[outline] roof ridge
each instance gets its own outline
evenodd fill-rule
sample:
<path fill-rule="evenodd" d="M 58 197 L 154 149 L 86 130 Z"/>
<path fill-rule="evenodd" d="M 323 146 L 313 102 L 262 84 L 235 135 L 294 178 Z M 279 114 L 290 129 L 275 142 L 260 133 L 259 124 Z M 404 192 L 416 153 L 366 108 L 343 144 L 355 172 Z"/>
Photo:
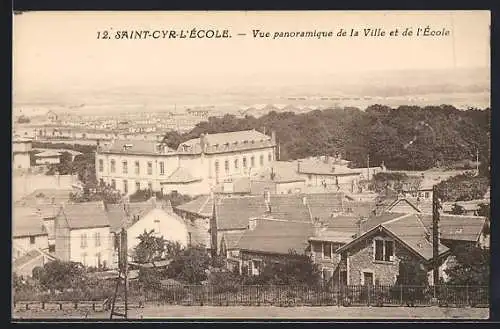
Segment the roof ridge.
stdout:
<path fill-rule="evenodd" d="M 387 221 L 380 224 L 378 225 L 383 225 L 392 223 L 400 220 L 407 217 L 414 215 L 415 214 L 404 214 L 400 216 L 393 219 Z"/>
<path fill-rule="evenodd" d="M 208 203 L 210 201 L 211 197 L 210 195 L 206 196 L 207 199 L 206 200 L 202 205 L 198 211 L 198 214 L 202 212 L 202 211 Z"/>

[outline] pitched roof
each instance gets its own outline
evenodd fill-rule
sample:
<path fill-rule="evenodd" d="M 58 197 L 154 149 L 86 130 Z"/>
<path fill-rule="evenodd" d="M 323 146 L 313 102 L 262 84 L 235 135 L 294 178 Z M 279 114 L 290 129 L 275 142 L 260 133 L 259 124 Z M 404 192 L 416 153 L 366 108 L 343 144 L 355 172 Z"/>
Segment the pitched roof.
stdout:
<path fill-rule="evenodd" d="M 229 250 L 238 248 L 238 244 L 245 232 L 225 232 L 223 233 L 223 237 L 224 239 L 226 244 L 226 248 Z"/>
<path fill-rule="evenodd" d="M 246 231 L 241 238 L 238 244 L 238 249 L 243 250 L 266 253 L 281 254 L 288 254 L 290 250 L 294 250 L 300 254 L 304 254 L 308 244 L 308 239 L 313 233 L 313 225 L 310 223 L 301 223 L 261 219 L 257 223 L 255 229 Z"/>
<path fill-rule="evenodd" d="M 204 195 L 196 198 L 186 203 L 176 206 L 175 208 L 182 211 L 198 215 L 204 217 L 208 217 L 212 216 L 212 204 L 210 195 Z"/>
<path fill-rule="evenodd" d="M 168 147 L 166 144 L 155 141 L 143 140 L 115 140 L 107 147 L 101 150 L 102 153 L 110 153 L 150 155 L 158 155 L 170 153 L 174 152 L 174 150 Z M 161 149 L 157 148 L 161 146 Z"/>
<path fill-rule="evenodd" d="M 359 232 L 359 218 L 354 216 L 334 216 L 322 221 L 322 223 L 327 226 L 327 230 L 331 230 L 331 231 L 348 233 L 350 234 Z"/>
<path fill-rule="evenodd" d="M 401 205 L 402 203 L 407 206 L 411 208 L 415 211 L 417 212 L 421 212 L 420 208 L 419 208 L 413 203 L 405 198 L 399 198 L 395 200 L 385 209 L 385 211 L 390 212 L 397 206 Z"/>
<path fill-rule="evenodd" d="M 133 224 L 135 216 L 142 216 L 150 210 L 153 209 L 153 205 L 150 200 L 142 202 L 136 202 L 125 204 L 121 203 L 119 204 L 110 204 L 106 205 L 106 212 L 110 225 L 112 232 L 117 232 L 123 228 L 127 228 Z"/>
<path fill-rule="evenodd" d="M 204 135 L 206 146 L 205 153 L 221 153 L 233 151 L 266 147 L 270 147 L 274 145 L 270 137 L 255 130 L 247 130 L 243 131 L 239 131 L 211 134 Z M 196 154 L 201 153 L 200 138 L 194 138 L 180 144 L 177 151 L 181 153 Z"/>
<path fill-rule="evenodd" d="M 20 237 L 42 235 L 48 235 L 48 234 L 43 224 L 41 216 L 37 214 L 35 209 L 31 208 L 19 207 L 14 207 L 12 214 L 12 237 Z"/>
<path fill-rule="evenodd" d="M 67 221 L 69 229 L 81 229 L 103 227 L 109 227 L 110 223 L 102 202 L 88 202 L 82 203 L 71 204 L 64 206 L 58 216 L 58 218 L 63 218 Z"/>
<path fill-rule="evenodd" d="M 189 183 L 202 180 L 200 179 L 202 178 L 194 177 L 188 169 L 182 167 L 178 167 L 169 177 L 164 180 L 161 181 L 161 183 L 170 184 L 185 183 Z"/>
<path fill-rule="evenodd" d="M 315 158 L 309 158 L 307 159 L 297 160 L 293 162 L 297 168 L 297 172 L 305 174 L 328 175 L 334 175 L 332 176 L 341 175 L 359 175 L 362 171 L 359 169 L 351 169 L 344 165 L 338 165 L 330 161 L 327 162 L 319 160 Z"/>
<path fill-rule="evenodd" d="M 59 152 L 51 150 L 46 150 L 48 151 L 45 151 L 35 154 L 35 157 L 58 157 L 62 154 Z"/>
<path fill-rule="evenodd" d="M 241 197 L 237 197 L 221 198 L 216 201 L 216 210 L 217 226 L 219 230 L 234 229 L 243 229 L 248 227 L 248 223 L 250 218 L 262 215 L 267 210 L 261 196 L 243 196 Z"/>
<path fill-rule="evenodd" d="M 431 238 L 429 230 L 424 225 L 422 221 L 416 216 L 420 215 L 409 214 L 401 215 L 400 213 L 399 217 L 384 222 L 372 227 L 360 236 L 338 249 L 341 252 L 347 250 L 357 243 L 365 239 L 378 233 L 378 228 L 384 230 L 413 252 L 418 255 L 423 259 L 427 261 L 433 258 L 432 244 L 429 239 Z M 448 251 L 450 249 L 440 243 L 438 247 L 440 255 Z"/>
<path fill-rule="evenodd" d="M 479 241 L 487 220 L 485 217 L 477 216 L 469 216 L 445 214 L 440 214 L 439 228 L 441 239 L 452 240 L 476 242 Z M 432 214 L 422 214 L 418 215 L 421 220 L 428 229 L 432 229 Z"/>
<path fill-rule="evenodd" d="M 431 237 L 431 231 L 428 230 L 418 218 L 417 216 L 411 215 L 399 217 L 398 219 L 386 222 L 382 225 L 417 253 L 427 260 L 432 259 L 433 255 L 433 249 Z M 438 249 L 440 255 L 449 249 L 440 243 L 439 242 Z"/>
<path fill-rule="evenodd" d="M 262 170 L 257 173 L 252 179 L 269 180 L 277 183 L 300 182 L 305 181 L 305 178 L 300 176 L 297 172 L 297 164 L 293 162 L 283 161 L 275 161 L 269 167 Z M 273 178 L 271 177 L 273 174 Z"/>
<path fill-rule="evenodd" d="M 354 236 L 354 233 L 350 232 L 342 232 L 330 229 L 326 229 L 319 232 L 319 234 L 310 237 L 309 240 L 312 241 L 324 241 L 342 243 L 348 243 L 353 240 Z"/>
<path fill-rule="evenodd" d="M 345 195 L 342 193 L 316 193 L 312 194 L 303 195 L 306 199 L 307 206 L 308 206 L 311 212 L 312 218 L 318 217 L 321 220 L 331 217 L 335 213 L 343 212 L 344 208 L 344 201 Z"/>
<path fill-rule="evenodd" d="M 74 191 L 71 189 L 37 189 L 31 193 L 16 202 L 16 205 L 35 206 L 41 204 L 56 204 L 58 205 L 62 203 L 68 202 L 70 198 L 70 193 Z"/>
<path fill-rule="evenodd" d="M 271 195 L 270 199 L 271 205 L 271 210 L 269 215 L 274 218 L 284 220 L 291 221 L 304 222 L 311 223 L 311 215 L 308 208 L 304 203 L 303 196 L 296 194 L 291 194 L 287 195 Z"/>
<path fill-rule="evenodd" d="M 55 257 L 47 253 L 45 253 L 38 249 L 32 249 L 25 254 L 20 257 L 16 258 L 13 263 L 13 271 L 17 270 L 21 268 L 25 265 L 38 258 L 44 256 L 48 257 L 52 260 L 56 259 L 55 258 Z"/>

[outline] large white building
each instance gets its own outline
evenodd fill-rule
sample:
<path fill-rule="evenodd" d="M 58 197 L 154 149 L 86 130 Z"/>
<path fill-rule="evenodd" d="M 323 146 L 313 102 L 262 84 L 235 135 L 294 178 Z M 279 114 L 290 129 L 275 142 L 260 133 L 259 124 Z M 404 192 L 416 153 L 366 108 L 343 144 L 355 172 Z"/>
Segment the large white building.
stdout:
<path fill-rule="evenodd" d="M 208 193 L 215 186 L 225 181 L 244 176 L 249 176 L 252 172 L 269 166 L 275 159 L 275 150 L 276 146 L 275 135 L 269 136 L 254 130 L 212 134 L 203 134 L 198 138 L 192 139 L 180 144 L 176 151 L 162 143 L 150 141 L 115 141 L 107 147 L 100 147 L 96 155 L 96 174 L 98 179 L 115 187 L 123 193 L 131 194 L 140 189 L 150 189 L 167 193 L 174 191 L 184 194 L 198 195 Z"/>

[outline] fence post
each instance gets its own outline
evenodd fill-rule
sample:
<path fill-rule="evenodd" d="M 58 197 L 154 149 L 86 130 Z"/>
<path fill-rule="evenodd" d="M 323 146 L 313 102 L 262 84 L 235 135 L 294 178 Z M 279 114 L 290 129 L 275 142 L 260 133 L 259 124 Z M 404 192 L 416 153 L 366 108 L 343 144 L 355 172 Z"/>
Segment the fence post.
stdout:
<path fill-rule="evenodd" d="M 367 287 L 368 302 L 368 306 L 370 306 L 371 288 L 370 290 L 371 286 L 372 285 L 368 284 Z"/>
<path fill-rule="evenodd" d="M 470 285 L 466 284 L 466 304 L 468 307 L 470 303 L 469 302 L 469 286 Z"/>
<path fill-rule="evenodd" d="M 403 287 L 400 283 L 400 304 L 403 305 Z"/>

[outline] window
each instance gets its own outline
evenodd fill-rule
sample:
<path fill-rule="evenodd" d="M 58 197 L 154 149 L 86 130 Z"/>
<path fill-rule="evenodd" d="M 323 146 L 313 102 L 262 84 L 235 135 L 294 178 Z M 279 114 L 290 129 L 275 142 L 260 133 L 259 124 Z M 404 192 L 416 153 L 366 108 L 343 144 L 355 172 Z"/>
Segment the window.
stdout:
<path fill-rule="evenodd" d="M 250 159 L 250 166 L 251 168 L 255 167 L 255 158 L 253 155 Z"/>
<path fill-rule="evenodd" d="M 99 159 L 99 172 L 103 172 L 104 162 L 102 159 Z"/>
<path fill-rule="evenodd" d="M 115 160 L 111 160 L 110 163 L 110 169 L 111 173 L 115 173 L 116 169 L 116 164 Z"/>
<path fill-rule="evenodd" d="M 84 234 L 81 234 L 81 248 L 86 248 L 87 246 L 87 236 L 84 232 Z"/>
<path fill-rule="evenodd" d="M 362 280 L 361 284 L 365 286 L 368 285 L 373 285 L 373 283 L 374 277 L 373 272 L 369 271 L 364 271 L 362 274 L 361 280 Z"/>
<path fill-rule="evenodd" d="M 165 166 L 163 161 L 161 161 L 160 164 L 160 175 L 164 175 L 165 173 Z"/>
<path fill-rule="evenodd" d="M 272 160 L 272 153 L 269 153 L 268 156 L 268 162 L 271 162 Z"/>
<path fill-rule="evenodd" d="M 262 265 L 262 261 L 260 260 L 252 260 L 252 275 L 259 275 Z"/>
<path fill-rule="evenodd" d="M 234 162 L 234 168 L 237 169 L 238 169 L 238 159 L 235 159 Z"/>
<path fill-rule="evenodd" d="M 217 161 L 216 160 L 214 165 L 215 169 L 215 174 L 217 175 L 219 172 L 219 162 Z"/>
<path fill-rule="evenodd" d="M 114 189 L 116 189 L 116 182 L 113 178 L 111 181 L 111 187 Z"/>
<path fill-rule="evenodd" d="M 49 245 L 49 253 L 54 253 L 56 248 L 55 249 L 55 245 Z"/>
<path fill-rule="evenodd" d="M 328 281 L 332 278 L 333 274 L 333 270 L 331 269 L 326 269 L 325 267 L 322 271 L 322 274 L 324 281 Z"/>
<path fill-rule="evenodd" d="M 246 168 L 247 166 L 247 161 L 246 157 L 243 157 L 243 168 Z"/>
<path fill-rule="evenodd" d="M 152 175 L 152 162 L 148 162 L 147 165 L 147 173 L 148 175 Z"/>
<path fill-rule="evenodd" d="M 128 174 L 128 163 L 127 161 L 123 161 L 122 164 L 123 174 Z"/>
<path fill-rule="evenodd" d="M 392 260 L 394 253 L 394 242 L 392 241 L 385 241 L 385 253 L 384 257 L 385 261 L 392 261 L 393 259 Z"/>
<path fill-rule="evenodd" d="M 332 256 L 332 247 L 331 243 L 323 243 L 323 258 L 330 259 Z"/>
<path fill-rule="evenodd" d="M 156 226 L 154 230 L 156 234 L 157 232 L 158 234 L 161 233 L 160 220 L 156 219 L 154 220 L 155 226 Z"/>
<path fill-rule="evenodd" d="M 126 195 L 128 192 L 128 182 L 127 180 L 123 180 L 123 190 Z"/>
<path fill-rule="evenodd" d="M 425 192 L 425 197 L 426 199 L 429 198 L 430 194 L 429 192 Z"/>
<path fill-rule="evenodd" d="M 225 172 L 228 173 L 229 173 L 230 168 L 229 167 L 229 161 L 227 160 L 225 160 Z"/>
<path fill-rule="evenodd" d="M 140 165 L 139 161 L 136 161 L 135 164 L 135 174 L 138 175 L 140 174 Z"/>
<path fill-rule="evenodd" d="M 374 259 L 377 261 L 385 261 L 389 262 L 393 261 L 394 254 L 395 250 L 394 245 L 394 241 L 390 240 L 375 239 L 374 244 Z"/>
<path fill-rule="evenodd" d="M 33 244 L 31 245 L 35 244 L 36 239 L 35 236 L 30 236 L 30 244 Z"/>
<path fill-rule="evenodd" d="M 264 166 L 264 156 L 262 155 L 260 155 L 260 166 Z"/>
<path fill-rule="evenodd" d="M 95 246 L 98 247 L 101 245 L 100 233 L 98 232 L 97 232 L 94 234 Z"/>
<path fill-rule="evenodd" d="M 152 182 L 148 182 L 148 188 L 151 192 L 153 190 L 153 186 Z"/>
<path fill-rule="evenodd" d="M 135 184 L 136 191 L 139 191 L 140 189 L 140 182 L 138 181 L 136 181 Z"/>

